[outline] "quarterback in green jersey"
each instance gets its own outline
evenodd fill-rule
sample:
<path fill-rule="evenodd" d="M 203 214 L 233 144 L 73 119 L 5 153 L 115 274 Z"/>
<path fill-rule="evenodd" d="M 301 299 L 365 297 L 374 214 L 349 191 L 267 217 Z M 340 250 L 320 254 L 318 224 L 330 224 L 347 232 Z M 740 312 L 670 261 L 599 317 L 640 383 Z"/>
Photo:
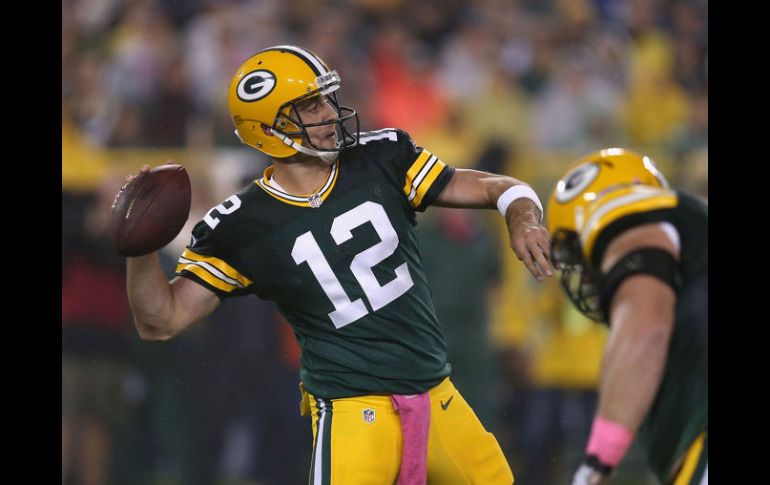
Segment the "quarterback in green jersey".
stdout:
<path fill-rule="evenodd" d="M 212 312 L 223 298 L 252 294 L 275 302 L 292 327 L 301 350 L 300 382 L 303 414 L 311 415 L 314 439 L 310 484 L 477 483 L 510 485 L 514 478 L 496 439 L 487 432 L 450 380 L 445 340 L 434 309 L 415 234 L 415 213 L 433 205 L 462 208 L 498 208 L 507 220 L 512 249 L 537 279 L 551 276 L 549 235 L 542 223 L 542 206 L 530 186 L 510 177 L 450 167 L 435 154 L 415 144 L 407 133 L 395 128 L 359 133 L 357 112 L 338 103 L 339 75 L 310 50 L 286 44 L 262 50 L 243 63 L 231 81 L 228 104 L 240 141 L 272 157 L 272 164 L 259 179 L 210 210 L 193 229 L 192 240 L 178 260 L 177 275 L 170 283 L 163 277 L 156 253 L 128 259 L 128 291 L 137 329 L 145 340 L 166 340 Z"/>
<path fill-rule="evenodd" d="M 603 358 L 598 409 L 586 450 L 586 460 L 574 476 L 573 485 L 599 485 L 619 464 L 635 436 L 653 471 L 662 484 L 703 485 L 708 483 L 708 206 L 702 199 L 671 188 L 650 158 L 618 147 L 594 152 L 574 162 L 554 189 L 548 204 L 548 225 L 553 234 L 552 261 L 561 272 L 562 288 L 586 316 L 609 325 L 610 330 Z"/>

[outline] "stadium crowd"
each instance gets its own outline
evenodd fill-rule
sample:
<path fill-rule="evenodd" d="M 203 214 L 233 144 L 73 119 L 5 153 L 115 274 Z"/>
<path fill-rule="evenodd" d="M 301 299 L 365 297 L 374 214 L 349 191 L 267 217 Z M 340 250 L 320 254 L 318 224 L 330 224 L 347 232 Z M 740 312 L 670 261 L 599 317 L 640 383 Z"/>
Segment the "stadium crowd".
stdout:
<path fill-rule="evenodd" d="M 266 162 L 259 153 L 241 146 L 226 108 L 227 88 L 233 71 L 256 50 L 276 44 L 309 45 L 342 76 L 342 102 L 359 110 L 362 130 L 400 126 L 450 165 L 501 172 L 529 181 L 544 201 L 568 160 L 606 146 L 622 146 L 652 156 L 676 186 L 708 197 L 708 5 L 706 0 L 295 0 L 62 0 L 62 483 L 278 484 L 305 483 L 311 444 L 310 428 L 299 415 L 297 380 L 298 352 L 289 328 L 271 305 L 253 298 L 230 301 L 204 322 L 172 342 L 146 343 L 137 337 L 125 299 L 124 262 L 111 248 L 106 225 L 112 197 L 127 173 L 172 159 L 188 167 L 194 190 L 190 223 L 164 253 L 169 276 L 196 220 L 228 194 L 260 176 Z M 505 225 L 496 213 L 483 218 L 477 214 L 434 208 L 419 217 L 419 229 L 431 282 L 438 313 L 446 331 L 455 382 L 486 426 L 497 435 L 520 484 L 564 483 L 580 457 L 596 403 L 596 386 L 605 330 L 580 316 L 562 297 L 555 279 L 538 284 L 506 249 Z M 631 483 L 649 483 L 634 453 L 620 472 Z M 464 274 L 450 279 L 449 269 Z"/>

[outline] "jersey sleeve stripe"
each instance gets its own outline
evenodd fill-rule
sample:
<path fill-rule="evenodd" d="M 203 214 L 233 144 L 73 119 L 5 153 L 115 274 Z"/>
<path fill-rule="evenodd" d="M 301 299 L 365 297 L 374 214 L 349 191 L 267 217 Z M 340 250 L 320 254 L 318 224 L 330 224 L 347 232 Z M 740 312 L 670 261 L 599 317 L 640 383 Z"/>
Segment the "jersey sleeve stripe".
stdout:
<path fill-rule="evenodd" d="M 427 150 L 423 150 L 423 151 L 418 157 L 412 165 L 407 172 L 405 184 L 403 190 L 406 196 L 410 196 L 412 189 L 414 180 L 424 166 L 427 161 L 431 158 L 432 154 Z"/>
<path fill-rule="evenodd" d="M 421 184 L 436 162 L 437 163 L 441 163 L 435 155 L 432 155 L 424 166 L 420 171 L 418 175 L 414 180 L 412 184 L 414 190 L 418 190 Z"/>
<path fill-rule="evenodd" d="M 436 159 L 432 166 L 423 180 L 422 179 L 416 189 L 416 195 L 413 201 L 411 202 L 414 207 L 417 207 L 421 204 L 422 200 L 436 179 L 446 166 L 442 161 Z"/>
<path fill-rule="evenodd" d="M 187 269 L 188 266 L 199 266 L 203 268 L 207 271 L 212 275 L 221 280 L 232 286 L 237 287 L 244 287 L 241 283 L 228 277 L 222 273 L 214 267 L 209 264 L 205 262 L 198 262 L 190 260 L 184 258 L 180 258 L 178 266 L 182 270 Z"/>
<path fill-rule="evenodd" d="M 222 291 L 229 293 L 236 289 L 237 287 L 226 282 L 214 276 L 206 269 L 196 264 L 187 264 L 179 263 L 176 272 L 181 273 L 184 271 L 194 274 L 210 285 Z"/>
<path fill-rule="evenodd" d="M 411 193 L 409 194 L 408 199 L 411 202 L 417 194 L 420 185 L 434 165 L 438 159 L 433 155 L 432 155 L 422 169 L 418 175 L 412 183 Z"/>
<path fill-rule="evenodd" d="M 251 280 L 241 274 L 224 261 L 218 258 L 209 256 L 209 257 L 200 255 L 188 249 L 185 250 L 179 259 L 181 263 L 183 259 L 191 261 L 189 263 L 196 263 L 203 267 L 211 267 L 212 271 L 217 277 L 226 281 L 230 281 L 230 285 L 235 285 L 241 287 L 246 287 L 252 284 Z"/>

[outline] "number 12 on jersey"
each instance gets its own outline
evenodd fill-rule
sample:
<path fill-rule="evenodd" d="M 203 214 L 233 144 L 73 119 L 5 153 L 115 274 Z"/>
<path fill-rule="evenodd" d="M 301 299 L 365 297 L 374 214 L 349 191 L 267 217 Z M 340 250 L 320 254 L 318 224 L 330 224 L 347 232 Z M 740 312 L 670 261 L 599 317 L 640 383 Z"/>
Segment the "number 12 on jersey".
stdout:
<path fill-rule="evenodd" d="M 333 238 L 338 245 L 352 239 L 352 230 L 370 221 L 382 241 L 359 253 L 353 258 L 350 269 L 363 290 L 373 311 L 377 311 L 408 291 L 414 284 L 406 262 L 395 268 L 396 278 L 384 285 L 380 285 L 371 269 L 393 254 L 398 247 L 399 239 L 382 205 L 368 201 L 334 218 L 330 231 Z M 328 262 L 312 233 L 308 231 L 297 238 L 292 250 L 292 255 L 297 265 L 306 263 L 336 310 L 328 314 L 335 327 L 339 329 L 363 317 L 369 313 L 361 297 L 352 302 Z"/>

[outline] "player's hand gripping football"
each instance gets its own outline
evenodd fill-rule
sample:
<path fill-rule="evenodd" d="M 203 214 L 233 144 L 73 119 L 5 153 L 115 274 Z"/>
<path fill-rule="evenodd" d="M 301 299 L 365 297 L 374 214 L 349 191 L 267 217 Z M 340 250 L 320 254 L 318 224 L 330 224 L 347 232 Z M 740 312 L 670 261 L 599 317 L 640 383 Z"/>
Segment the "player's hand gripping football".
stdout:
<path fill-rule="evenodd" d="M 191 187 L 188 175 L 183 166 L 170 162 L 154 168 L 145 165 L 136 176 L 131 175 L 126 178 L 127 182 L 117 194 L 112 206 L 112 214 L 110 223 L 113 241 L 116 249 L 121 255 L 132 257 L 148 254 L 158 250 L 173 240 L 187 221 L 191 204 Z"/>
<path fill-rule="evenodd" d="M 550 262 L 551 237 L 547 230 L 539 221 L 540 217 L 539 210 L 533 202 L 524 197 L 513 202 L 507 211 L 506 218 L 510 235 L 510 245 L 519 260 L 523 262 L 532 275 L 539 280 L 553 275 L 553 268 Z"/>

